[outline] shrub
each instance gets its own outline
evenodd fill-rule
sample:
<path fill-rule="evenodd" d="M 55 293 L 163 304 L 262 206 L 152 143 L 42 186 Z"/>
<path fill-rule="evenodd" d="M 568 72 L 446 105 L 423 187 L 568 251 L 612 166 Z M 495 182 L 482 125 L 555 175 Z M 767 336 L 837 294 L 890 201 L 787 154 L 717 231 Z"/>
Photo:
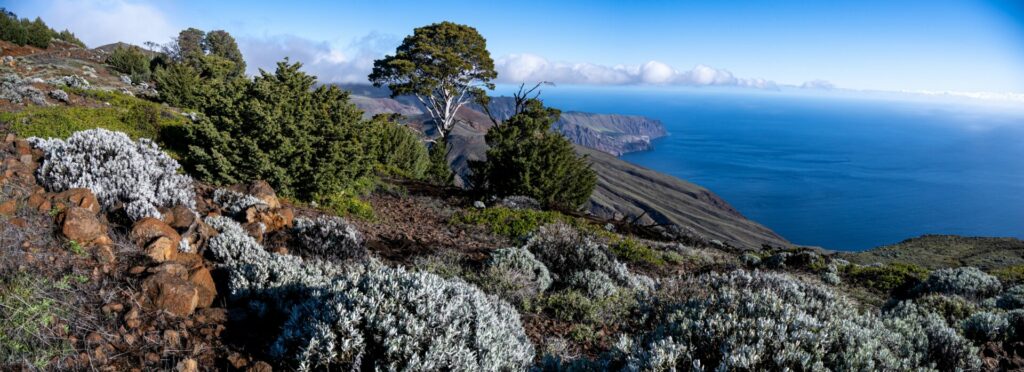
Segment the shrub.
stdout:
<path fill-rule="evenodd" d="M 463 211 L 454 215 L 451 222 L 475 225 L 482 225 L 488 228 L 492 233 L 504 236 L 514 240 L 524 237 L 535 231 L 541 226 L 557 222 L 570 222 L 570 218 L 557 212 L 551 211 L 523 210 L 512 209 L 507 207 L 493 207 L 487 209 Z"/>
<path fill-rule="evenodd" d="M 989 312 L 978 312 L 962 322 L 962 328 L 966 337 L 977 342 L 999 341 L 1004 338 L 1009 325 L 1008 320 L 1005 314 L 1001 314 Z"/>
<path fill-rule="evenodd" d="M 132 81 L 137 83 L 150 80 L 150 59 L 140 48 L 133 46 L 129 47 L 118 47 L 107 57 L 106 62 L 114 70 L 128 75 Z"/>
<path fill-rule="evenodd" d="M 1008 325 L 1006 335 L 1006 341 L 1013 342 L 1019 342 L 1024 341 L 1024 309 L 1016 309 L 1007 312 L 1006 315 Z"/>
<path fill-rule="evenodd" d="M 177 162 L 166 155 L 149 139 L 133 141 L 125 134 L 101 129 L 93 129 L 72 134 L 67 140 L 30 138 L 30 142 L 45 153 L 37 175 L 40 182 L 51 191 L 62 191 L 73 188 L 87 188 L 91 190 L 103 206 L 108 209 L 123 202 L 125 211 L 133 221 L 145 217 L 161 217 L 157 207 L 170 207 L 180 204 L 194 209 L 195 204 L 192 178 L 178 173 L 179 167 Z"/>
<path fill-rule="evenodd" d="M 534 355 L 533 347 L 523 330 L 518 315 L 510 305 L 484 293 L 460 280 L 446 280 L 432 274 L 385 267 L 372 261 L 366 264 L 342 265 L 267 252 L 235 222 L 225 217 L 210 217 L 206 222 L 221 232 L 209 241 L 210 252 L 225 264 L 230 276 L 231 300 L 248 305 L 265 316 L 275 314 L 286 319 L 269 350 L 272 355 L 300 369 L 341 369 L 393 370 L 521 370 L 531 363 Z"/>
<path fill-rule="evenodd" d="M 996 305 L 1000 308 L 1010 310 L 1024 308 L 1024 285 L 1018 285 L 1008 289 L 997 297 Z"/>
<path fill-rule="evenodd" d="M 264 201 L 254 196 L 225 189 L 216 189 L 213 194 L 213 201 L 220 206 L 222 211 L 229 215 L 235 216 L 240 214 L 250 207 L 257 205 L 267 205 Z"/>
<path fill-rule="evenodd" d="M 316 78 L 300 71 L 301 64 L 281 62 L 274 73 L 262 72 L 240 92 L 219 89 L 218 99 L 226 100 L 226 104 L 204 109 L 205 117 L 187 127 L 188 149 L 184 156 L 185 167 L 202 179 L 219 184 L 229 184 L 264 179 L 281 195 L 309 201 L 343 192 L 358 180 L 370 174 L 373 164 L 367 152 L 368 144 L 361 138 L 366 132 L 367 122 L 361 120 L 361 112 L 348 102 L 348 93 L 333 85 L 316 85 Z"/>
<path fill-rule="evenodd" d="M 448 147 L 445 138 L 441 137 L 435 140 L 428 150 L 428 168 L 426 169 L 425 176 L 428 181 L 434 184 L 444 186 L 450 186 L 455 178 L 447 159 Z"/>
<path fill-rule="evenodd" d="M 198 71 L 190 66 L 182 64 L 173 64 L 168 66 L 156 68 L 152 76 L 158 90 L 160 100 L 170 105 L 182 108 L 197 108 L 202 107 L 205 95 L 203 82 Z"/>
<path fill-rule="evenodd" d="M 1014 265 L 996 269 L 990 272 L 1004 283 L 1009 284 L 1024 282 L 1024 265 Z"/>
<path fill-rule="evenodd" d="M 510 298 L 518 302 L 532 298 L 546 291 L 552 285 L 552 278 L 546 266 L 535 258 L 533 254 L 524 248 L 504 248 L 493 251 L 486 265 L 484 275 L 487 279 L 484 283 L 484 287 L 489 287 L 493 290 L 504 294 L 504 298 Z"/>
<path fill-rule="evenodd" d="M 430 164 L 430 160 L 427 149 L 418 136 L 412 129 L 389 120 L 378 117 L 372 123 L 372 129 L 377 132 L 374 136 L 380 140 L 374 145 L 373 153 L 377 162 L 385 172 L 411 179 L 423 179 Z"/>
<path fill-rule="evenodd" d="M 895 262 L 887 264 L 874 266 L 848 265 L 843 268 L 842 273 L 850 284 L 864 287 L 887 293 L 894 292 L 901 295 L 917 286 L 928 273 L 927 269 L 914 265 Z"/>
<path fill-rule="evenodd" d="M 659 326 L 655 331 L 633 343 L 622 342 L 623 362 L 629 370 L 655 370 L 700 368 L 715 370 L 907 370 L 921 367 L 942 369 L 977 368 L 979 364 L 975 349 L 965 342 L 938 317 L 917 311 L 912 304 L 907 304 L 880 319 L 869 313 L 859 313 L 851 301 L 835 294 L 826 287 L 805 283 L 783 274 L 741 271 L 727 273 L 709 273 L 681 282 L 693 292 L 676 304 L 667 306 L 656 322 Z"/>
<path fill-rule="evenodd" d="M 1001 288 L 1001 284 L 997 278 L 982 271 L 974 267 L 960 267 L 958 268 L 950 268 L 938 270 L 932 273 L 923 285 L 923 291 L 933 293 L 956 294 L 972 299 L 978 299 L 991 296 L 999 292 Z"/>
<path fill-rule="evenodd" d="M 540 100 L 532 99 L 527 102 L 524 109 L 504 122 L 487 131 L 486 140 L 489 147 L 485 161 L 469 162 L 473 177 L 472 186 L 480 192 L 500 196 L 522 195 L 534 198 L 549 207 L 573 210 L 588 200 L 596 184 L 596 175 L 585 160 L 576 154 L 570 141 L 550 128 L 560 115 L 558 110 L 544 107 Z"/>
<path fill-rule="evenodd" d="M 569 322 L 596 323 L 613 323 L 622 320 L 637 307 L 636 297 L 629 291 L 622 291 L 608 297 L 594 298 L 580 291 L 572 289 L 567 289 L 548 294 L 535 302 L 538 310 L 547 312 L 557 319 Z"/>
<path fill-rule="evenodd" d="M 573 273 L 566 282 L 567 287 L 579 290 L 590 298 L 603 298 L 614 295 L 619 289 L 613 280 L 604 272 L 588 270 Z"/>
<path fill-rule="evenodd" d="M 637 262 L 655 266 L 661 266 L 667 263 L 664 253 L 657 251 L 635 239 L 626 237 L 616 239 L 609 246 L 609 250 L 619 258 L 629 262 Z"/>
<path fill-rule="evenodd" d="M 541 227 L 530 239 L 524 247 L 529 250 L 553 272 L 556 281 L 566 281 L 575 273 L 585 271 L 603 272 L 617 284 L 630 289 L 643 290 L 653 289 L 655 283 L 648 277 L 631 273 L 626 265 L 616 260 L 606 246 L 601 244 L 591 235 L 582 233 L 568 225 L 557 223 Z"/>
<path fill-rule="evenodd" d="M 755 267 L 761 264 L 762 259 L 759 255 L 749 252 L 745 252 L 740 258 L 741 262 L 745 265 L 749 267 Z"/>
<path fill-rule="evenodd" d="M 345 260 L 365 260 L 368 256 L 368 251 L 362 246 L 363 240 L 356 228 L 340 217 L 321 216 L 314 219 L 302 218 L 295 219 L 294 231 L 299 252 L 303 254 L 326 259 Z"/>
<path fill-rule="evenodd" d="M 974 303 L 956 295 L 929 294 L 913 300 L 916 305 L 922 309 L 932 312 L 944 318 L 947 324 L 959 324 L 965 319 L 979 311 L 979 306 Z"/>
<path fill-rule="evenodd" d="M 373 207 L 370 203 L 355 196 L 346 191 L 318 197 L 318 203 L 321 208 L 334 214 L 340 216 L 349 216 L 363 220 L 373 220 L 375 216 Z"/>

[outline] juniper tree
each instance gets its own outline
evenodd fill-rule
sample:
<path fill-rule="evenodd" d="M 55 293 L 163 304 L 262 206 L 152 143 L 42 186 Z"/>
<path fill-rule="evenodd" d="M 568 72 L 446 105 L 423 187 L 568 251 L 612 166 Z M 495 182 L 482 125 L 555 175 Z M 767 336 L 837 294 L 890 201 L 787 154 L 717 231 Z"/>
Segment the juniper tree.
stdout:
<path fill-rule="evenodd" d="M 560 110 L 545 107 L 539 99 L 530 99 L 525 102 L 522 110 L 504 122 L 490 129 L 485 138 L 489 148 L 485 161 L 474 161 L 469 164 L 472 170 L 472 187 L 480 192 L 500 196 L 522 195 L 533 197 L 549 207 L 564 209 L 575 209 L 588 200 L 596 184 L 596 176 L 585 159 L 576 154 L 571 143 L 564 136 L 551 130 L 551 125 L 559 119 Z"/>

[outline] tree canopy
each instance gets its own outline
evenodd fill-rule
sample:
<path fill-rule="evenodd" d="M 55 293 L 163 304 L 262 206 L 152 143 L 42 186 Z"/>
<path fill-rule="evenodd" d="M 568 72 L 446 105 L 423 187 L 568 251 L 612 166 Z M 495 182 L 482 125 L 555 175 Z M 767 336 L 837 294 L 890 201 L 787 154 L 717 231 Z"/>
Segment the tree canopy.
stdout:
<path fill-rule="evenodd" d="M 485 89 L 494 89 L 494 84 L 490 82 L 498 76 L 486 45 L 486 41 L 475 28 L 450 22 L 441 22 L 415 29 L 412 35 L 406 37 L 394 54 L 376 61 L 369 79 L 376 87 L 387 86 L 391 91 L 391 96 L 413 95 L 423 104 L 433 120 L 438 133 L 442 137 L 446 137 L 454 126 L 456 113 L 464 105 L 486 95 Z"/>

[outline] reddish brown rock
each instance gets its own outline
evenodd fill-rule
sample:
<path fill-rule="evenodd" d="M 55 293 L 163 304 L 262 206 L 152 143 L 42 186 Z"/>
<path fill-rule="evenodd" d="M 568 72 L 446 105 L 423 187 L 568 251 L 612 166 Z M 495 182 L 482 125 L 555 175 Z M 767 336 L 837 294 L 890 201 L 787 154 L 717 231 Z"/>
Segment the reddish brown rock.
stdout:
<path fill-rule="evenodd" d="M 251 367 L 247 369 L 247 372 L 272 372 L 273 368 L 267 363 L 263 361 L 258 361 L 260 362 L 257 362 Z"/>
<path fill-rule="evenodd" d="M 147 217 L 135 223 L 129 237 L 137 246 L 146 247 L 149 243 L 154 241 L 161 237 L 169 238 L 170 242 L 176 249 L 181 239 L 180 235 L 170 226 L 159 219 Z"/>
<path fill-rule="evenodd" d="M 84 208 L 73 206 L 65 210 L 61 215 L 61 232 L 69 239 L 84 245 L 92 244 L 101 237 L 106 235 L 106 226 L 101 223 L 93 212 Z"/>
<path fill-rule="evenodd" d="M 52 206 L 51 201 L 47 198 L 45 194 L 41 193 L 34 193 L 28 198 L 27 202 L 28 206 L 42 212 L 47 212 L 51 210 Z"/>
<path fill-rule="evenodd" d="M 0 215 L 13 216 L 17 209 L 17 204 L 15 200 L 11 199 L 0 203 Z"/>
<path fill-rule="evenodd" d="M 56 194 L 52 196 L 53 205 L 60 209 L 64 209 L 71 206 L 75 206 L 87 209 L 95 213 L 99 213 L 101 209 L 100 205 L 94 194 L 89 189 L 83 188 L 74 188 Z"/>
<path fill-rule="evenodd" d="M 174 259 L 177 253 L 177 244 L 174 243 L 172 239 L 165 236 L 159 236 L 154 240 L 147 244 L 144 249 L 146 255 L 154 261 L 157 262 L 166 262 Z"/>
<path fill-rule="evenodd" d="M 196 360 L 189 358 L 181 361 L 176 365 L 175 370 L 177 372 L 198 372 L 198 364 Z"/>
<path fill-rule="evenodd" d="M 145 302 L 154 308 L 171 314 L 177 316 L 188 316 L 195 310 L 198 303 L 198 289 L 188 281 L 177 276 L 165 273 L 161 273 L 148 277 L 142 284 L 142 289 L 145 296 Z"/>
<path fill-rule="evenodd" d="M 176 229 L 186 229 L 193 225 L 197 217 L 193 211 L 182 205 L 177 205 L 168 211 L 170 221 L 169 224 Z"/>
<path fill-rule="evenodd" d="M 267 204 L 268 207 L 272 209 L 280 208 L 281 205 L 272 187 L 265 181 L 257 180 L 248 185 L 244 191 L 244 193 L 255 196 Z"/>
<path fill-rule="evenodd" d="M 211 306 L 217 294 L 217 292 L 215 284 L 209 270 L 204 267 L 200 267 L 189 276 L 189 281 L 198 288 L 198 293 L 199 297 L 197 307 L 200 308 L 206 308 Z"/>
<path fill-rule="evenodd" d="M 110 264 L 116 262 L 116 256 L 113 249 L 110 245 L 99 245 L 95 252 L 95 255 L 98 262 L 102 264 Z"/>

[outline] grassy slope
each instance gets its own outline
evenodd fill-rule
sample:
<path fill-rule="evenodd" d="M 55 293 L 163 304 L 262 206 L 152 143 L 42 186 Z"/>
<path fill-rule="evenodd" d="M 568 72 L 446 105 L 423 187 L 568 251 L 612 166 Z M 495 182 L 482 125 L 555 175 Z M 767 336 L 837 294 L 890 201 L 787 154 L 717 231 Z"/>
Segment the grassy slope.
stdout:
<path fill-rule="evenodd" d="M 842 256 L 852 262 L 863 264 L 896 262 L 914 264 L 930 269 L 965 266 L 975 266 L 987 271 L 996 271 L 1024 264 L 1024 241 L 1012 238 L 965 237 L 949 235 L 926 235 L 921 237 L 909 239 L 896 244 L 876 248 L 866 251 L 854 253 L 843 253 Z"/>

